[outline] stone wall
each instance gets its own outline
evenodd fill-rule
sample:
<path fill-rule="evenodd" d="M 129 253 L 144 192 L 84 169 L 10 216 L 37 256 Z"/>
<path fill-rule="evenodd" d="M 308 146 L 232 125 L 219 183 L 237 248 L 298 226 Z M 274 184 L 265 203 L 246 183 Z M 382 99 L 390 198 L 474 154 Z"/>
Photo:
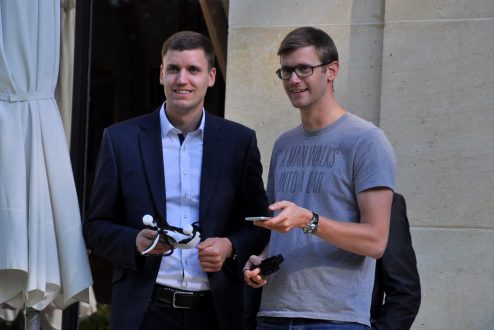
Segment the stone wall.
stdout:
<path fill-rule="evenodd" d="M 230 0 L 227 81 L 225 117 L 241 122 L 256 129 L 266 175 L 273 142 L 280 133 L 300 123 L 299 112 L 292 107 L 275 72 L 280 65 L 276 52 L 282 38 L 295 27 L 310 25 L 323 29 L 333 37 L 340 53 L 340 72 L 335 85 L 336 95 L 341 104 L 350 111 L 380 126 L 386 133 L 395 149 L 398 165 L 397 190 L 405 194 L 423 289 L 423 302 L 413 329 L 484 329 L 494 327 L 494 217 L 492 213 L 494 201 L 494 1 L 490 0 L 397 0 L 391 1 L 377 0 L 341 1 L 331 0 Z"/>

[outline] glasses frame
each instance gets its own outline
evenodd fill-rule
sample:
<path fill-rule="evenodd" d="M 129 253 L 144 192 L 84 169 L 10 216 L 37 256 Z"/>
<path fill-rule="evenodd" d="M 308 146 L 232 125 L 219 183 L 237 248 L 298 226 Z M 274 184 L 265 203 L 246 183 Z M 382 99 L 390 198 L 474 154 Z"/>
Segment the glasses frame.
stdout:
<path fill-rule="evenodd" d="M 279 79 L 284 80 L 286 81 L 291 79 L 291 78 L 294 72 L 295 73 L 299 79 L 303 79 L 312 75 L 314 71 L 314 68 L 316 68 L 331 64 L 333 61 L 325 63 L 313 66 L 309 65 L 299 65 L 295 67 L 291 68 L 279 68 L 276 72 L 277 75 Z M 300 67 L 308 68 L 312 68 L 310 74 L 304 75 L 301 76 L 297 71 Z M 282 70 L 286 70 L 290 72 L 290 75 L 285 79 L 282 78 Z"/>

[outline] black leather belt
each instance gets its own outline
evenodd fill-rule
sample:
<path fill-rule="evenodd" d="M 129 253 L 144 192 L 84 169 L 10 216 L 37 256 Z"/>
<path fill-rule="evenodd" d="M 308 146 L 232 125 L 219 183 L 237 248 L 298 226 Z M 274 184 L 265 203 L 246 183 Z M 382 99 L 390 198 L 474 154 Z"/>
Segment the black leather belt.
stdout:
<path fill-rule="evenodd" d="M 182 308 L 189 309 L 196 308 L 211 301 L 211 296 L 210 291 L 185 291 L 169 287 L 156 284 L 153 294 L 153 301 L 160 302 L 164 303 L 171 306 L 175 308 Z"/>

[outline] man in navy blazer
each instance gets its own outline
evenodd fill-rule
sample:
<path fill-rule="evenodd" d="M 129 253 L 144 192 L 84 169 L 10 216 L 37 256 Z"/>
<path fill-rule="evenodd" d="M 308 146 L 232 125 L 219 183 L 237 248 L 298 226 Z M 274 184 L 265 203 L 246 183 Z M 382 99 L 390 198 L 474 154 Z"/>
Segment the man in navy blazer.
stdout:
<path fill-rule="evenodd" d="M 105 130 L 97 164 L 97 170 L 89 209 L 84 225 L 84 233 L 87 246 L 92 252 L 113 262 L 111 329 L 244 329 L 243 297 L 244 287 L 241 269 L 250 255 L 259 253 L 268 241 L 269 232 L 243 219 L 248 216 L 267 215 L 267 203 L 262 177 L 262 167 L 254 131 L 236 123 L 210 115 L 203 110 L 204 96 L 215 80 L 214 53 L 209 39 L 195 32 L 185 31 L 171 36 L 163 45 L 160 78 L 167 100 L 158 111 L 111 126 Z M 157 234 L 155 230 L 144 225 L 142 219 L 145 214 L 165 220 L 168 225 L 184 228 L 197 221 L 201 230 L 201 242 L 193 248 L 172 250 L 169 244 L 161 242 L 146 257 L 141 254 L 153 241 Z"/>
<path fill-rule="evenodd" d="M 394 193 L 393 197 L 388 244 L 383 256 L 376 263 L 376 272 L 371 309 L 371 319 L 372 329 L 383 330 L 406 330 L 410 329 L 418 313 L 421 301 L 421 288 L 415 253 L 413 248 L 408 220 L 405 199 L 401 194 Z"/>

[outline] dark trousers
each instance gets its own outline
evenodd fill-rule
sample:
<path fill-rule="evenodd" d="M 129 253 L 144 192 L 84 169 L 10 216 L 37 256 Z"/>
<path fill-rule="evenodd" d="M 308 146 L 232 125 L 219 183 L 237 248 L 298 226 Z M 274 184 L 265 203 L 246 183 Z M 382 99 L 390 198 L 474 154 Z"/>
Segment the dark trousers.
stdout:
<path fill-rule="evenodd" d="M 212 301 L 201 305 L 192 309 L 187 309 L 175 308 L 170 305 L 153 299 L 153 300 L 149 305 L 140 328 L 142 330 L 158 330 L 162 329 L 171 330 L 218 330 L 220 328 Z"/>

